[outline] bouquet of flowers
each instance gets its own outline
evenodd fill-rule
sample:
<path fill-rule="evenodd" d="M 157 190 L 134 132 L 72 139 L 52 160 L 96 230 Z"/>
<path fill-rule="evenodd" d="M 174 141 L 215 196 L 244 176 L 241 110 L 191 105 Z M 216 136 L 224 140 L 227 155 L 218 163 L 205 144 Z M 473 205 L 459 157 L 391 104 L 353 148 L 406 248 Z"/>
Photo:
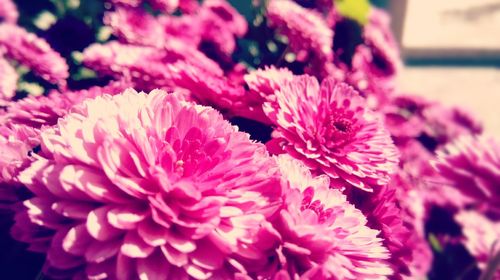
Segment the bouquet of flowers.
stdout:
<path fill-rule="evenodd" d="M 389 15 L 365 1 L 334 0 L 161 0 L 17 1 L 0 1 L 0 156 L 1 279 L 110 279 L 500 279 L 500 142 L 483 135 L 481 123 L 463 109 L 448 106 L 397 90 L 394 80 L 402 66 L 396 41 L 391 34 Z"/>

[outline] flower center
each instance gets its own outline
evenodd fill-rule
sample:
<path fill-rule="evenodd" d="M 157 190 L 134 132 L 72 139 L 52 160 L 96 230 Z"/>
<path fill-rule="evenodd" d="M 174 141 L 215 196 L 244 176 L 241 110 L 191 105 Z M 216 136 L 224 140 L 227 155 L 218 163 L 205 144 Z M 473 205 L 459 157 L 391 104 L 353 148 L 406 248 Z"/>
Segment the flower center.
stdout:
<path fill-rule="evenodd" d="M 345 145 L 350 142 L 354 134 L 354 126 L 352 120 L 341 116 L 342 117 L 334 116 L 330 116 L 326 123 L 325 132 L 323 136 L 326 147 L 331 148 L 337 148 Z"/>
<path fill-rule="evenodd" d="M 325 206 L 319 199 L 313 200 L 314 196 L 314 188 L 310 186 L 304 190 L 303 194 L 303 198 L 300 209 L 302 211 L 307 210 L 305 209 L 311 210 L 315 212 L 318 218 L 319 223 L 323 223 L 329 219 L 332 216 L 333 210 L 332 208 L 326 208 L 325 210 Z"/>

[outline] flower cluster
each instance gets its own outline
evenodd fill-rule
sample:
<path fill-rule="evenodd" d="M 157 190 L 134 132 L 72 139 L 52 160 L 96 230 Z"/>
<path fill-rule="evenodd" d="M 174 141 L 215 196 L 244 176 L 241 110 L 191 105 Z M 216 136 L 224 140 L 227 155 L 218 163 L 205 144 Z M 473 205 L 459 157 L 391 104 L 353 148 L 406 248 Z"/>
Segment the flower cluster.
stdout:
<path fill-rule="evenodd" d="M 398 91 L 394 81 L 402 65 L 395 39 L 389 29 L 390 17 L 381 9 L 371 8 L 362 23 L 342 13 L 334 1 L 273 0 L 249 2 L 245 16 L 226 0 L 110 0 L 81 24 L 98 26 L 99 33 L 81 44 L 72 42 L 69 53 L 53 40 L 55 29 L 17 26 L 19 13 L 12 1 L 2 1 L 0 12 L 0 214 L 11 237 L 6 253 L 26 245 L 28 251 L 43 255 L 43 259 L 25 265 L 52 279 L 337 279 L 423 279 L 428 275 L 440 280 L 452 273 L 466 279 L 495 275 L 500 249 L 500 142 L 482 135 L 482 124 L 466 111 Z M 58 13 L 74 8 L 71 18 L 85 11 L 74 6 L 85 5 L 83 1 L 61 2 Z M 449 259 L 440 259 L 459 252 L 470 262 L 466 271 Z M 37 94 L 25 90 L 35 80 L 42 90 Z M 21 272 L 6 272 L 9 279 L 23 279 Z"/>

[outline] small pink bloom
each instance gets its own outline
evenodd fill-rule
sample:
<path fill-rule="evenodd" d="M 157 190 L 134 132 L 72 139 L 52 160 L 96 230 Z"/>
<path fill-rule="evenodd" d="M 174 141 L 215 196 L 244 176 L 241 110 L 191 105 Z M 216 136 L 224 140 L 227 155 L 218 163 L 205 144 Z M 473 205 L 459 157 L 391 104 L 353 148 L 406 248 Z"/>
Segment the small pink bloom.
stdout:
<path fill-rule="evenodd" d="M 0 25 L 0 50 L 5 49 L 5 56 L 15 60 L 25 65 L 42 78 L 54 84 L 58 84 L 64 86 L 69 75 L 68 68 L 65 60 L 56 52 L 52 49 L 46 41 L 18 26 L 4 23 Z"/>
<path fill-rule="evenodd" d="M 297 61 L 305 61 L 315 57 L 324 63 L 332 58 L 333 31 L 328 26 L 319 13 L 302 7 L 292 1 L 286 0 L 273 0 L 269 2 L 267 9 L 267 16 L 270 22 L 271 27 L 276 28 L 279 33 L 288 37 L 290 49 L 297 55 Z"/>
<path fill-rule="evenodd" d="M 480 208 L 494 213 L 500 218 L 500 143 L 493 139 L 482 136 L 478 137 L 465 136 L 446 146 L 437 152 L 438 159 L 435 163 L 435 167 L 440 176 L 446 180 L 446 184 L 455 188 L 464 195 L 471 199 L 473 204 Z"/>
<path fill-rule="evenodd" d="M 166 34 L 158 20 L 154 16 L 139 8 L 122 7 L 118 6 L 114 11 L 106 13 L 104 17 L 104 23 L 112 29 L 114 35 L 124 40 L 129 43 L 141 45 L 154 46 L 159 47 L 165 44 L 166 39 Z"/>

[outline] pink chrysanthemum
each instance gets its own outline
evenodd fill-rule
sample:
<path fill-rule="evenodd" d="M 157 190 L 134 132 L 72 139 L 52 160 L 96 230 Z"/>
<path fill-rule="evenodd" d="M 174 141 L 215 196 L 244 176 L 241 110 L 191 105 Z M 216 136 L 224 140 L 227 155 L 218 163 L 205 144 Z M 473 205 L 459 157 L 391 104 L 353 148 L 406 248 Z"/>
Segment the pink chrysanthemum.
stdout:
<path fill-rule="evenodd" d="M 481 269 L 485 269 L 488 262 L 498 254 L 500 254 L 500 222 L 491 220 L 477 212 L 473 211 L 462 211 L 455 215 L 455 219 L 462 227 L 462 231 L 464 238 L 463 242 L 470 254 L 475 257 Z M 497 271 L 495 279 L 500 279 L 500 271 Z"/>
<path fill-rule="evenodd" d="M 349 83 L 367 98 L 371 108 L 379 108 L 384 105 L 389 101 L 391 95 L 394 91 L 395 85 L 394 76 L 388 76 L 384 72 L 386 71 L 383 65 L 379 65 L 377 58 L 374 55 L 366 46 L 361 45 L 357 47 L 352 59 L 350 70 L 344 77 L 346 83 Z"/>
<path fill-rule="evenodd" d="M 248 26 L 244 17 L 240 14 L 225 0 L 206 0 L 201 7 L 198 16 L 201 21 L 201 35 L 204 42 L 212 45 L 221 54 L 226 56 L 232 54 L 236 47 L 235 37 L 242 37 L 247 31 Z"/>
<path fill-rule="evenodd" d="M 296 53 L 298 61 L 304 61 L 315 58 L 320 60 L 324 63 L 328 60 L 332 59 L 333 32 L 319 14 L 314 11 L 306 9 L 291 1 L 287 0 L 271 0 L 267 8 L 267 16 L 270 22 L 271 26 L 278 29 L 280 33 L 288 37 L 290 47 L 292 51 Z"/>
<path fill-rule="evenodd" d="M 56 52 L 52 49 L 46 41 L 18 26 L 4 23 L 0 25 L 0 50 L 4 48 L 6 56 L 19 62 L 25 65 L 44 79 L 52 83 L 64 86 L 69 75 L 68 68 L 65 60 Z"/>
<path fill-rule="evenodd" d="M 466 196 L 473 199 L 473 203 L 483 209 L 491 211 L 500 216 L 500 143 L 492 138 L 482 137 L 464 137 L 460 138 L 453 143 L 447 145 L 442 149 L 437 152 L 438 160 L 434 165 L 437 171 L 449 184 L 457 189 Z"/>
<path fill-rule="evenodd" d="M 283 267 L 293 279 L 298 279 L 301 275 L 306 279 L 386 279 L 393 272 L 386 262 L 389 257 L 389 252 L 382 244 L 382 240 L 377 237 L 378 232 L 366 226 L 366 219 L 360 211 L 346 201 L 346 197 L 338 190 L 330 189 L 328 177 L 323 175 L 318 177 L 313 177 L 308 169 L 300 162 L 287 155 L 283 155 L 278 158 L 279 166 L 288 189 L 285 194 L 285 202 L 278 219 L 275 223 L 282 240 Z M 312 274 L 316 274 L 319 278 L 308 278 Z"/>
<path fill-rule="evenodd" d="M 365 40 L 365 44 L 369 46 L 374 58 L 374 62 L 380 70 L 378 73 L 385 76 L 393 76 L 401 69 L 403 65 L 397 44 L 390 27 L 390 16 L 384 11 L 377 8 L 373 8 L 370 10 L 369 21 L 363 29 L 363 36 Z"/>
<path fill-rule="evenodd" d="M 275 91 L 276 101 L 264 103 L 264 110 L 266 114 L 276 127 L 283 149 L 294 157 L 300 159 L 311 169 L 322 171 L 332 178 L 332 186 L 337 187 L 344 186 L 346 182 L 354 186 L 367 191 L 372 191 L 374 187 L 387 184 L 390 178 L 390 174 L 395 170 L 398 160 L 398 154 L 397 150 L 376 114 L 366 109 L 366 102 L 358 93 L 346 84 L 338 83 L 331 79 L 327 79 L 322 82 L 321 86 L 315 78 L 306 75 L 296 77 L 290 82 L 284 84 L 279 91 Z"/>
<path fill-rule="evenodd" d="M 17 85 L 18 75 L 15 69 L 0 55 L 0 78 L 1 76 L 0 83 L 0 105 L 5 105 L 5 102 L 9 100 L 16 95 L 16 91 Z"/>
<path fill-rule="evenodd" d="M 21 173 L 20 179 L 34 194 L 34 198 L 24 201 L 25 208 L 17 213 L 13 236 L 30 244 L 32 250 L 47 252 L 45 274 L 62 277 L 72 276 L 95 279 L 206 279 L 210 278 L 223 279 L 238 269 L 244 270 L 236 259 L 260 260 L 264 257 L 260 242 L 267 242 L 260 233 L 270 226 L 264 221 L 280 207 L 281 190 L 276 162 L 268 155 L 263 145 L 250 141 L 249 136 L 233 127 L 214 109 L 179 101 L 176 96 L 157 91 L 146 94 L 130 90 L 112 97 L 107 95 L 86 101 L 58 122 L 57 126 L 42 133 L 42 157 L 37 157 L 33 164 Z"/>
<path fill-rule="evenodd" d="M 16 6 L 12 0 L 2 0 L 0 3 L 0 22 L 15 23 L 17 22 L 19 15 L 19 13 Z"/>
<path fill-rule="evenodd" d="M 188 46 L 182 42 L 171 40 L 169 43 L 160 49 L 150 47 L 129 45 L 121 44 L 117 42 L 111 42 L 104 45 L 96 44 L 90 46 L 84 52 L 84 64 L 88 67 L 96 71 L 100 74 L 114 77 L 117 79 L 124 79 L 132 82 L 134 87 L 146 90 L 151 90 L 157 88 L 171 88 L 175 87 L 173 74 L 168 66 L 176 62 L 182 61 L 188 64 L 204 69 L 209 69 L 213 75 L 222 76 L 223 71 L 216 63 L 197 50 Z"/>
<path fill-rule="evenodd" d="M 121 92 L 130 85 L 125 82 L 113 82 L 108 85 L 103 87 L 95 86 L 86 90 L 72 91 L 66 91 L 62 92 L 54 91 L 50 92 L 48 96 L 30 96 L 15 102 L 11 102 L 7 108 L 6 112 L 2 117 L 2 123 L 15 124 L 32 128 L 37 131 L 44 126 L 52 126 L 56 124 L 59 119 L 67 114 L 71 108 L 88 98 L 93 98 L 105 94 L 113 95 Z"/>
<path fill-rule="evenodd" d="M 117 7 L 114 11 L 105 13 L 103 22 L 112 29 L 114 35 L 124 40 L 129 43 L 141 45 L 144 45 L 160 47 L 165 43 L 166 38 L 166 34 L 158 20 L 154 16 L 139 8 L 121 7 Z"/>

